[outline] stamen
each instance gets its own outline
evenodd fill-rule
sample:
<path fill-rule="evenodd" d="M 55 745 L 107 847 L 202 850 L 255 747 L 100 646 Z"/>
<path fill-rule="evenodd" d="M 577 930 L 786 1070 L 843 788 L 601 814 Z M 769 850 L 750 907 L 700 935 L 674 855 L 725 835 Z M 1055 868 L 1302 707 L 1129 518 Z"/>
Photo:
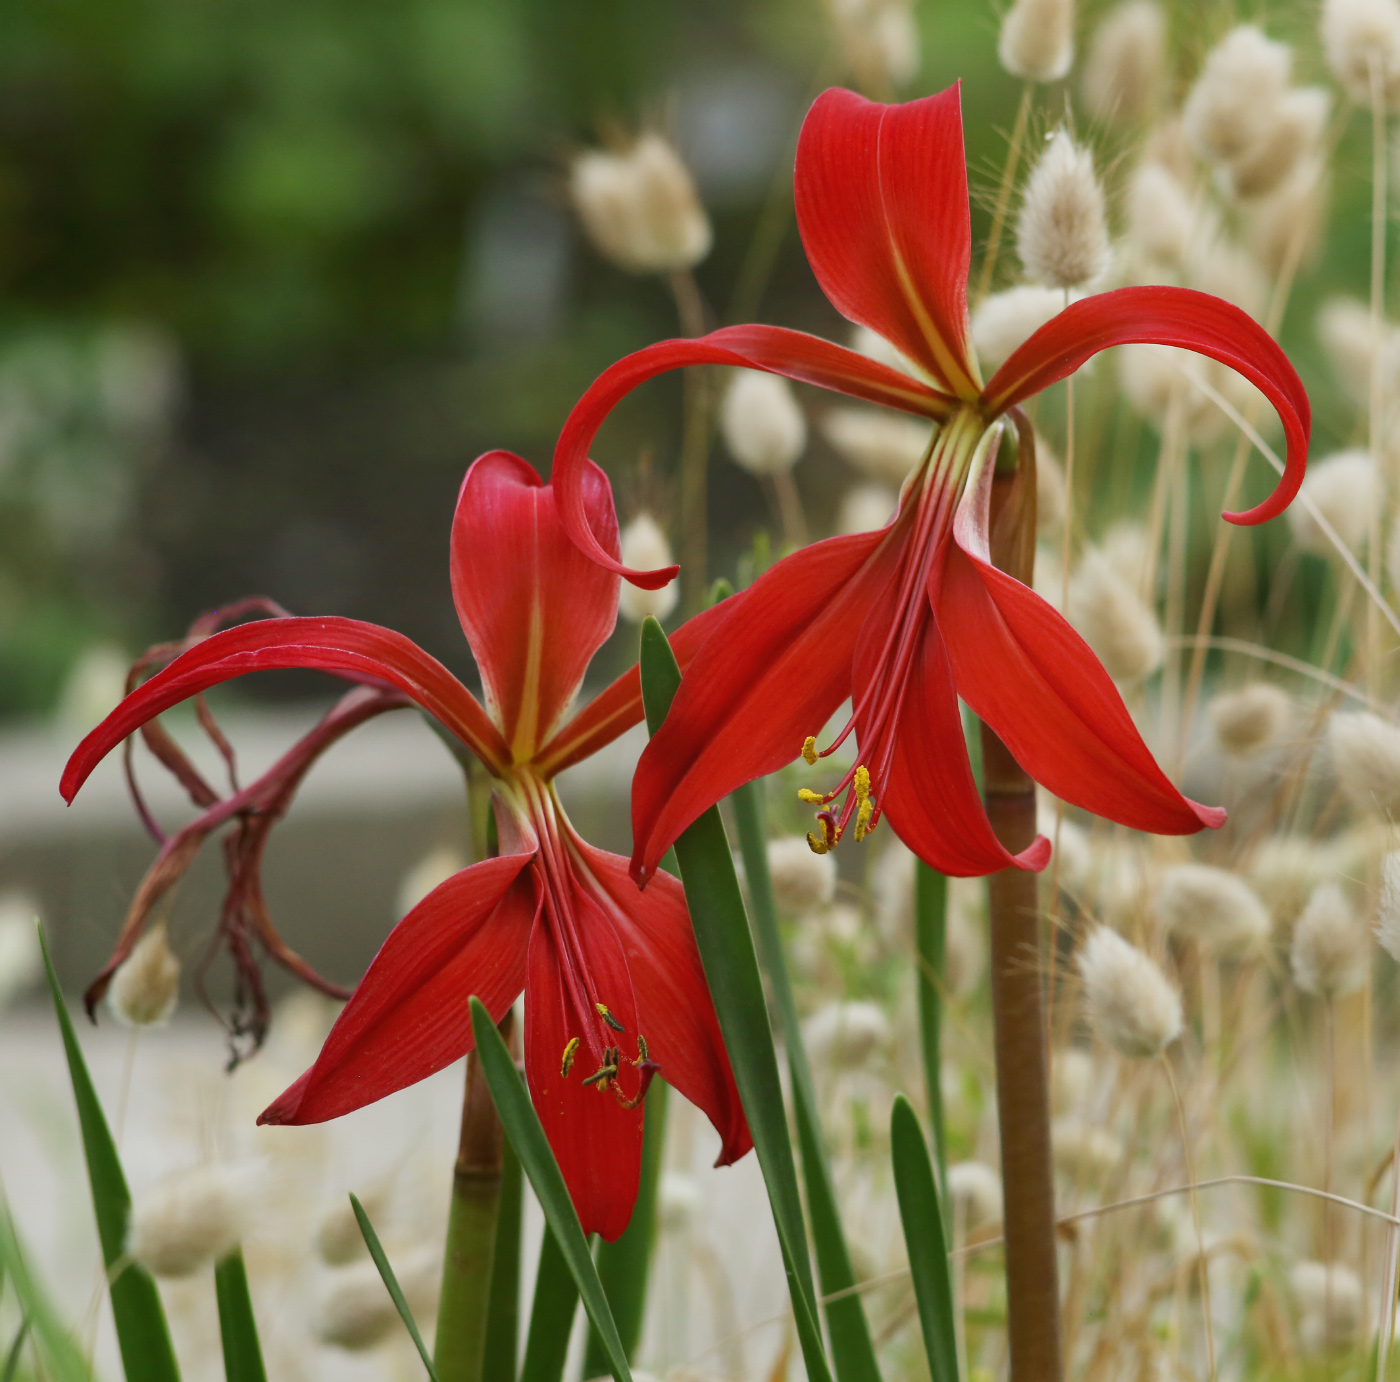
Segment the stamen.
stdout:
<path fill-rule="evenodd" d="M 609 1009 L 604 1003 L 599 1002 L 594 1004 L 597 1012 L 608 1026 L 617 1032 L 623 1033 L 626 1029 L 611 1013 Z"/>
<path fill-rule="evenodd" d="M 810 766 L 815 766 L 818 760 L 818 754 L 816 748 L 816 736 L 807 736 L 804 742 L 801 755 Z"/>
<path fill-rule="evenodd" d="M 649 1059 L 649 1052 L 647 1043 L 645 1037 L 639 1033 L 637 1038 L 638 1052 L 638 1058 L 631 1063 L 635 1066 L 639 1066 Z"/>
<path fill-rule="evenodd" d="M 571 1037 L 564 1048 L 561 1063 L 561 1078 L 567 1078 L 571 1071 L 580 1043 L 580 1037 Z"/>
<path fill-rule="evenodd" d="M 615 1047 L 608 1047 L 604 1053 L 604 1064 L 592 1075 L 582 1080 L 585 1086 L 596 1084 L 602 1090 L 608 1088 L 609 1083 L 617 1077 L 619 1071 L 620 1051 Z"/>
<path fill-rule="evenodd" d="M 800 788 L 797 793 L 799 801 L 810 804 L 825 804 L 829 798 L 821 794 L 806 788 Z"/>
<path fill-rule="evenodd" d="M 613 1086 L 613 1091 L 623 1109 L 629 1110 L 634 1109 L 641 1105 L 646 1096 L 653 1078 L 662 1068 L 659 1063 L 644 1058 L 639 1064 L 641 1075 L 637 1094 L 630 1100 L 624 1099 L 616 1085 Z"/>

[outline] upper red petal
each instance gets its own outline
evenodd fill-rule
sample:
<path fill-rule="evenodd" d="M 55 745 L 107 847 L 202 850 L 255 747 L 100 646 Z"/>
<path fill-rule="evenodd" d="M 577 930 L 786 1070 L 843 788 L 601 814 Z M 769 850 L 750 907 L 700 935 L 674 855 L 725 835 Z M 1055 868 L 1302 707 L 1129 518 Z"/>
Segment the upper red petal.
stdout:
<path fill-rule="evenodd" d="M 484 761 L 499 768 L 510 760 L 499 733 L 476 699 L 447 669 L 402 634 L 370 623 L 340 617 L 260 619 L 216 634 L 193 647 L 123 700 L 80 744 L 67 763 L 59 789 L 69 803 L 100 760 L 136 729 L 174 705 L 214 685 L 254 671 L 305 668 L 328 671 L 355 680 L 390 684 L 405 692 Z"/>
<path fill-rule="evenodd" d="M 975 399 L 981 382 L 970 345 L 967 285 L 971 252 L 971 231 L 959 85 L 936 95 L 897 105 L 879 105 L 845 89 L 828 90 L 817 99 L 806 117 L 798 143 L 794 186 L 798 224 L 808 259 L 826 295 L 844 316 L 879 333 L 952 393 Z"/>
<path fill-rule="evenodd" d="M 753 368 L 920 415 L 945 418 L 953 402 L 944 393 L 868 357 L 804 333 L 762 325 L 727 327 L 699 338 L 663 341 L 623 358 L 598 377 L 574 407 L 564 425 L 555 449 L 552 479 L 564 527 L 572 539 L 595 562 L 645 588 L 660 588 L 676 575 L 676 565 L 645 572 L 624 567 L 591 525 L 587 494 L 587 452 L 601 424 L 615 405 L 636 386 L 662 373 L 688 365 L 716 364 Z"/>
<path fill-rule="evenodd" d="M 451 581 L 459 619 L 482 673 L 487 706 L 518 761 L 528 760 L 564 717 L 594 654 L 615 628 L 619 578 L 588 560 L 563 532 L 552 490 L 525 460 L 501 450 L 484 454 L 469 468 L 459 494 L 451 541 Z M 609 483 L 602 471 L 587 461 L 581 471 L 581 496 L 590 530 L 614 557 L 618 551 L 618 527 Z"/>
<path fill-rule="evenodd" d="M 692 929 L 683 887 L 667 873 L 659 872 L 643 893 L 629 877 L 627 860 L 575 841 L 588 867 L 613 906 L 613 920 L 627 960 L 637 1002 L 639 1026 L 664 1079 L 707 1115 L 723 1141 L 717 1164 L 729 1164 L 745 1154 L 753 1145 Z"/>
<path fill-rule="evenodd" d="M 474 1045 L 467 997 L 477 995 L 498 1022 L 524 986 L 527 942 L 537 906 L 533 884 L 522 871 L 532 856 L 521 854 L 487 860 L 463 870 L 431 892 L 391 932 L 331 1030 L 315 1063 L 259 1117 L 259 1124 L 308 1124 L 338 1117 L 421 1080 L 461 1058 Z"/>
<path fill-rule="evenodd" d="M 686 672 L 665 722 L 644 750 L 632 783 L 633 876 L 645 882 L 680 833 L 709 807 L 742 783 L 776 770 L 797 756 L 806 736 L 818 733 L 850 691 L 852 656 L 869 590 L 897 558 L 900 538 L 889 530 L 825 540 L 783 559 L 746 590 L 717 607 L 722 614 Z"/>
<path fill-rule="evenodd" d="M 1278 411 L 1287 439 L 1286 471 L 1269 498 L 1251 510 L 1223 515 L 1229 521 L 1250 525 L 1277 516 L 1294 498 L 1304 477 L 1311 423 L 1310 403 L 1302 383 L 1282 349 L 1257 322 L 1235 305 L 1208 294 L 1169 286 L 1127 287 L 1079 300 L 1031 335 L 1000 368 L 982 393 L 983 409 L 994 416 L 1072 373 L 1094 354 L 1115 344 L 1148 343 L 1175 346 L 1209 356 L 1236 370 L 1262 391 Z"/>

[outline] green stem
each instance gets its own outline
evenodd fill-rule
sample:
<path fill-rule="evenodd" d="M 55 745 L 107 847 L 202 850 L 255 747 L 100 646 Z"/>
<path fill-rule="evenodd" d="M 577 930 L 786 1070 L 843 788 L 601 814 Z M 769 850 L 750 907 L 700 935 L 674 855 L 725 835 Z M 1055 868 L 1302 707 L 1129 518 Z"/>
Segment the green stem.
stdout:
<path fill-rule="evenodd" d="M 267 1382 L 241 1249 L 236 1248 L 215 1265 L 215 1282 L 226 1382 Z"/>
<path fill-rule="evenodd" d="M 646 1099 L 642 1166 L 637 1200 L 627 1228 L 614 1243 L 600 1242 L 596 1256 L 598 1270 L 628 1361 L 635 1363 L 644 1319 L 649 1269 L 655 1238 L 657 1193 L 661 1171 L 666 1121 L 667 1087 L 659 1080 L 654 1082 Z M 583 1374 L 586 1379 L 609 1374 L 610 1366 L 604 1345 L 596 1330 L 590 1327 Z"/>
<path fill-rule="evenodd" d="M 546 1226 L 542 1240 L 525 1355 L 519 1382 L 558 1382 L 564 1370 L 572 1324 L 578 1301 L 578 1289 L 565 1257 L 552 1231 Z"/>
<path fill-rule="evenodd" d="M 948 879 L 920 860 L 916 860 L 915 893 L 915 919 L 918 962 L 917 990 L 921 1045 L 929 1120 L 932 1132 L 940 1192 L 946 1195 L 947 1165 L 941 1078 L 941 1036 L 943 996 L 946 990 L 946 969 L 945 965 Z"/>
<path fill-rule="evenodd" d="M 519 1161 L 508 1141 L 504 1147 L 491 1284 L 480 1382 L 515 1382 L 519 1329 L 519 1294 L 523 1193 L 523 1177 Z"/>

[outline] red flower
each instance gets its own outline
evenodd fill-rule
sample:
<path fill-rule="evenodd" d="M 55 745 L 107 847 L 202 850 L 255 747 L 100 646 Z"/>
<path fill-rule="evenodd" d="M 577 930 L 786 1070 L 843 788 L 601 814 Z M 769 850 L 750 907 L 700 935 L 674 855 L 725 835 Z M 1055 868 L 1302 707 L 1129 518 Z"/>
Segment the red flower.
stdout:
<path fill-rule="evenodd" d="M 1126 288 L 1080 300 L 1032 335 L 984 385 L 971 342 L 966 297 L 971 238 L 959 95 L 956 88 L 906 105 L 878 105 L 842 89 L 821 95 L 806 118 L 796 154 L 795 195 L 799 227 L 811 267 L 840 313 L 885 337 L 912 365 L 910 375 L 803 333 L 767 326 L 733 326 L 697 339 L 662 342 L 625 358 L 599 377 L 573 410 L 557 445 L 553 477 L 566 530 L 596 562 L 650 588 L 675 571 L 626 571 L 601 544 L 584 506 L 587 447 L 612 406 L 639 382 L 681 365 L 724 364 L 764 370 L 937 420 L 935 439 L 884 531 L 820 542 L 780 562 L 723 610 L 688 670 L 664 727 L 648 746 L 633 784 L 634 876 L 643 884 L 668 846 L 699 813 L 738 785 L 803 755 L 816 762 L 813 736 L 848 697 L 858 742 L 858 763 L 836 792 L 815 800 L 825 808 L 843 790 L 845 805 L 820 811 L 814 849 L 830 848 L 854 815 L 858 839 L 887 814 L 897 834 L 932 867 L 957 876 L 1044 866 L 1050 847 L 1042 837 L 1014 858 L 997 842 L 978 797 L 959 720 L 959 696 L 1000 736 L 1025 769 L 1063 800 L 1138 829 L 1180 834 L 1223 823 L 1224 812 L 1185 800 L 1154 762 L 1108 676 L 1084 642 L 1050 606 L 989 563 L 987 533 L 989 485 L 1003 414 L 1112 344 L 1151 342 L 1192 349 L 1230 365 L 1264 392 L 1282 417 L 1289 450 L 1284 478 L 1266 502 L 1229 520 L 1255 524 L 1282 511 L 1302 481 L 1310 424 L 1307 395 L 1279 346 L 1245 312 L 1209 295 L 1167 287 Z"/>
<path fill-rule="evenodd" d="M 496 451 L 473 463 L 462 486 L 452 532 L 451 581 L 459 617 L 482 674 L 486 707 L 431 656 L 395 631 L 345 618 L 271 618 L 218 633 L 197 644 L 125 700 L 74 752 L 60 787 L 69 802 L 98 761 L 136 729 L 181 700 L 247 671 L 296 667 L 316 668 L 395 689 L 418 703 L 492 772 L 501 856 L 471 865 L 437 888 L 393 929 L 342 1013 L 313 1066 L 263 1113 L 260 1123 L 313 1123 L 339 1116 L 424 1078 L 462 1057 L 473 1046 L 467 996 L 477 994 L 498 1021 L 525 989 L 525 1066 L 531 1094 L 587 1231 L 614 1240 L 630 1219 L 640 1172 L 643 1097 L 657 1071 L 707 1113 L 722 1137 L 721 1164 L 739 1158 L 751 1142 L 678 882 L 664 873 L 644 895 L 628 876 L 626 860 L 591 847 L 572 828 L 551 785 L 556 773 L 592 754 L 642 718 L 639 679 L 634 667 L 573 718 L 567 714 L 590 661 L 615 625 L 620 579 L 585 558 L 563 533 L 552 490 L 525 461 Z M 616 561 L 618 528 L 607 478 L 589 463 L 580 490 L 589 527 Z M 707 614 L 676 633 L 677 656 L 688 660 L 713 616 Z"/>

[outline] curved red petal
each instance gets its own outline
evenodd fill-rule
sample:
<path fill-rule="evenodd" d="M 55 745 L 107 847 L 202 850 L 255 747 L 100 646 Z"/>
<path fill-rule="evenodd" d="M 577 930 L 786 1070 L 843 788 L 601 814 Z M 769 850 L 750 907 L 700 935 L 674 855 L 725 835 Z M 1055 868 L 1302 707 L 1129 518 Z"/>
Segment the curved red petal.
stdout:
<path fill-rule="evenodd" d="M 481 670 L 487 707 L 518 761 L 529 760 L 567 712 L 593 656 L 615 627 L 619 585 L 617 576 L 588 560 L 564 533 L 552 491 L 526 461 L 505 451 L 487 452 L 470 466 L 460 490 L 451 539 L 451 584 L 461 624 Z M 618 552 L 618 528 L 609 481 L 590 461 L 582 470 L 582 498 L 590 530 L 615 558 Z"/>
<path fill-rule="evenodd" d="M 467 998 L 475 994 L 498 1022 L 524 987 L 527 945 L 537 908 L 535 889 L 525 868 L 532 856 L 525 854 L 489 859 L 465 869 L 436 888 L 392 930 L 330 1032 L 315 1063 L 258 1118 L 259 1124 L 310 1124 L 341 1116 L 419 1081 L 461 1058 L 474 1045 Z"/>
<path fill-rule="evenodd" d="M 1050 843 L 1040 836 L 1023 852 L 1013 856 L 999 842 L 988 819 L 971 768 L 949 657 L 935 617 L 928 611 L 899 712 L 893 756 L 877 803 L 883 817 L 903 842 L 932 868 L 951 876 L 981 876 L 1012 867 L 1039 871 L 1049 859 Z M 898 611 L 894 600 L 876 605 L 861 632 L 855 655 L 856 665 L 875 666 L 892 618 Z M 858 685 L 855 704 L 857 741 L 862 743 L 862 726 L 871 698 L 881 689 L 875 677 Z"/>
<path fill-rule="evenodd" d="M 643 893 L 629 877 L 627 860 L 575 840 L 587 866 L 612 905 L 614 923 L 625 954 L 637 1000 L 639 1025 L 662 1077 L 708 1116 L 723 1141 L 717 1165 L 729 1164 L 745 1154 L 753 1144 L 694 937 L 682 885 L 667 873 L 658 872 Z"/>
<path fill-rule="evenodd" d="M 601 374 L 577 403 L 566 420 L 555 449 L 552 478 L 563 523 L 568 534 L 592 560 L 645 588 L 659 588 L 673 578 L 679 568 L 674 566 L 643 572 L 622 566 L 590 526 L 586 484 L 588 450 L 602 422 L 622 398 L 640 384 L 667 371 L 691 365 L 716 364 L 756 369 L 923 416 L 946 418 L 954 401 L 926 384 L 858 353 L 795 330 L 759 325 L 727 327 L 698 338 L 663 341 L 623 358 Z"/>
<path fill-rule="evenodd" d="M 509 761 L 509 754 L 496 727 L 469 691 L 442 665 L 403 635 L 381 626 L 345 617 L 263 619 L 212 635 L 183 654 L 122 701 L 77 747 L 65 768 L 59 790 L 69 803 L 100 760 L 135 730 L 174 705 L 217 684 L 251 672 L 300 668 L 326 671 L 368 683 L 393 685 L 407 694 L 485 762 L 500 771 Z"/>
<path fill-rule="evenodd" d="M 898 555 L 903 530 L 891 530 L 830 539 L 797 552 L 775 565 L 747 590 L 717 607 L 723 613 L 687 670 L 665 722 L 644 750 L 632 783 L 633 876 L 644 883 L 678 835 L 705 810 L 742 783 L 776 770 L 797 756 L 807 735 L 818 733 L 851 690 L 852 656 L 870 590 L 883 584 Z"/>
<path fill-rule="evenodd" d="M 971 228 L 959 85 L 935 95 L 897 105 L 877 104 L 843 88 L 828 90 L 815 101 L 804 122 L 797 149 L 794 187 L 797 219 L 807 257 L 826 295 L 844 316 L 879 333 L 955 395 L 975 399 L 981 382 L 970 345 L 967 285 L 971 254 Z"/>
<path fill-rule="evenodd" d="M 1256 524 L 1277 516 L 1293 500 L 1304 477 L 1311 426 L 1311 409 L 1305 388 L 1282 349 L 1257 322 L 1233 304 L 1207 294 L 1169 286 L 1127 287 L 1089 297 L 1069 306 L 1028 338 L 999 369 L 982 393 L 982 407 L 994 416 L 1074 372 L 1093 355 L 1116 344 L 1147 343 L 1174 346 L 1208 356 L 1232 368 L 1258 387 L 1278 411 L 1288 444 L 1285 473 L 1269 497 L 1250 511 L 1224 514 L 1231 523 Z"/>

